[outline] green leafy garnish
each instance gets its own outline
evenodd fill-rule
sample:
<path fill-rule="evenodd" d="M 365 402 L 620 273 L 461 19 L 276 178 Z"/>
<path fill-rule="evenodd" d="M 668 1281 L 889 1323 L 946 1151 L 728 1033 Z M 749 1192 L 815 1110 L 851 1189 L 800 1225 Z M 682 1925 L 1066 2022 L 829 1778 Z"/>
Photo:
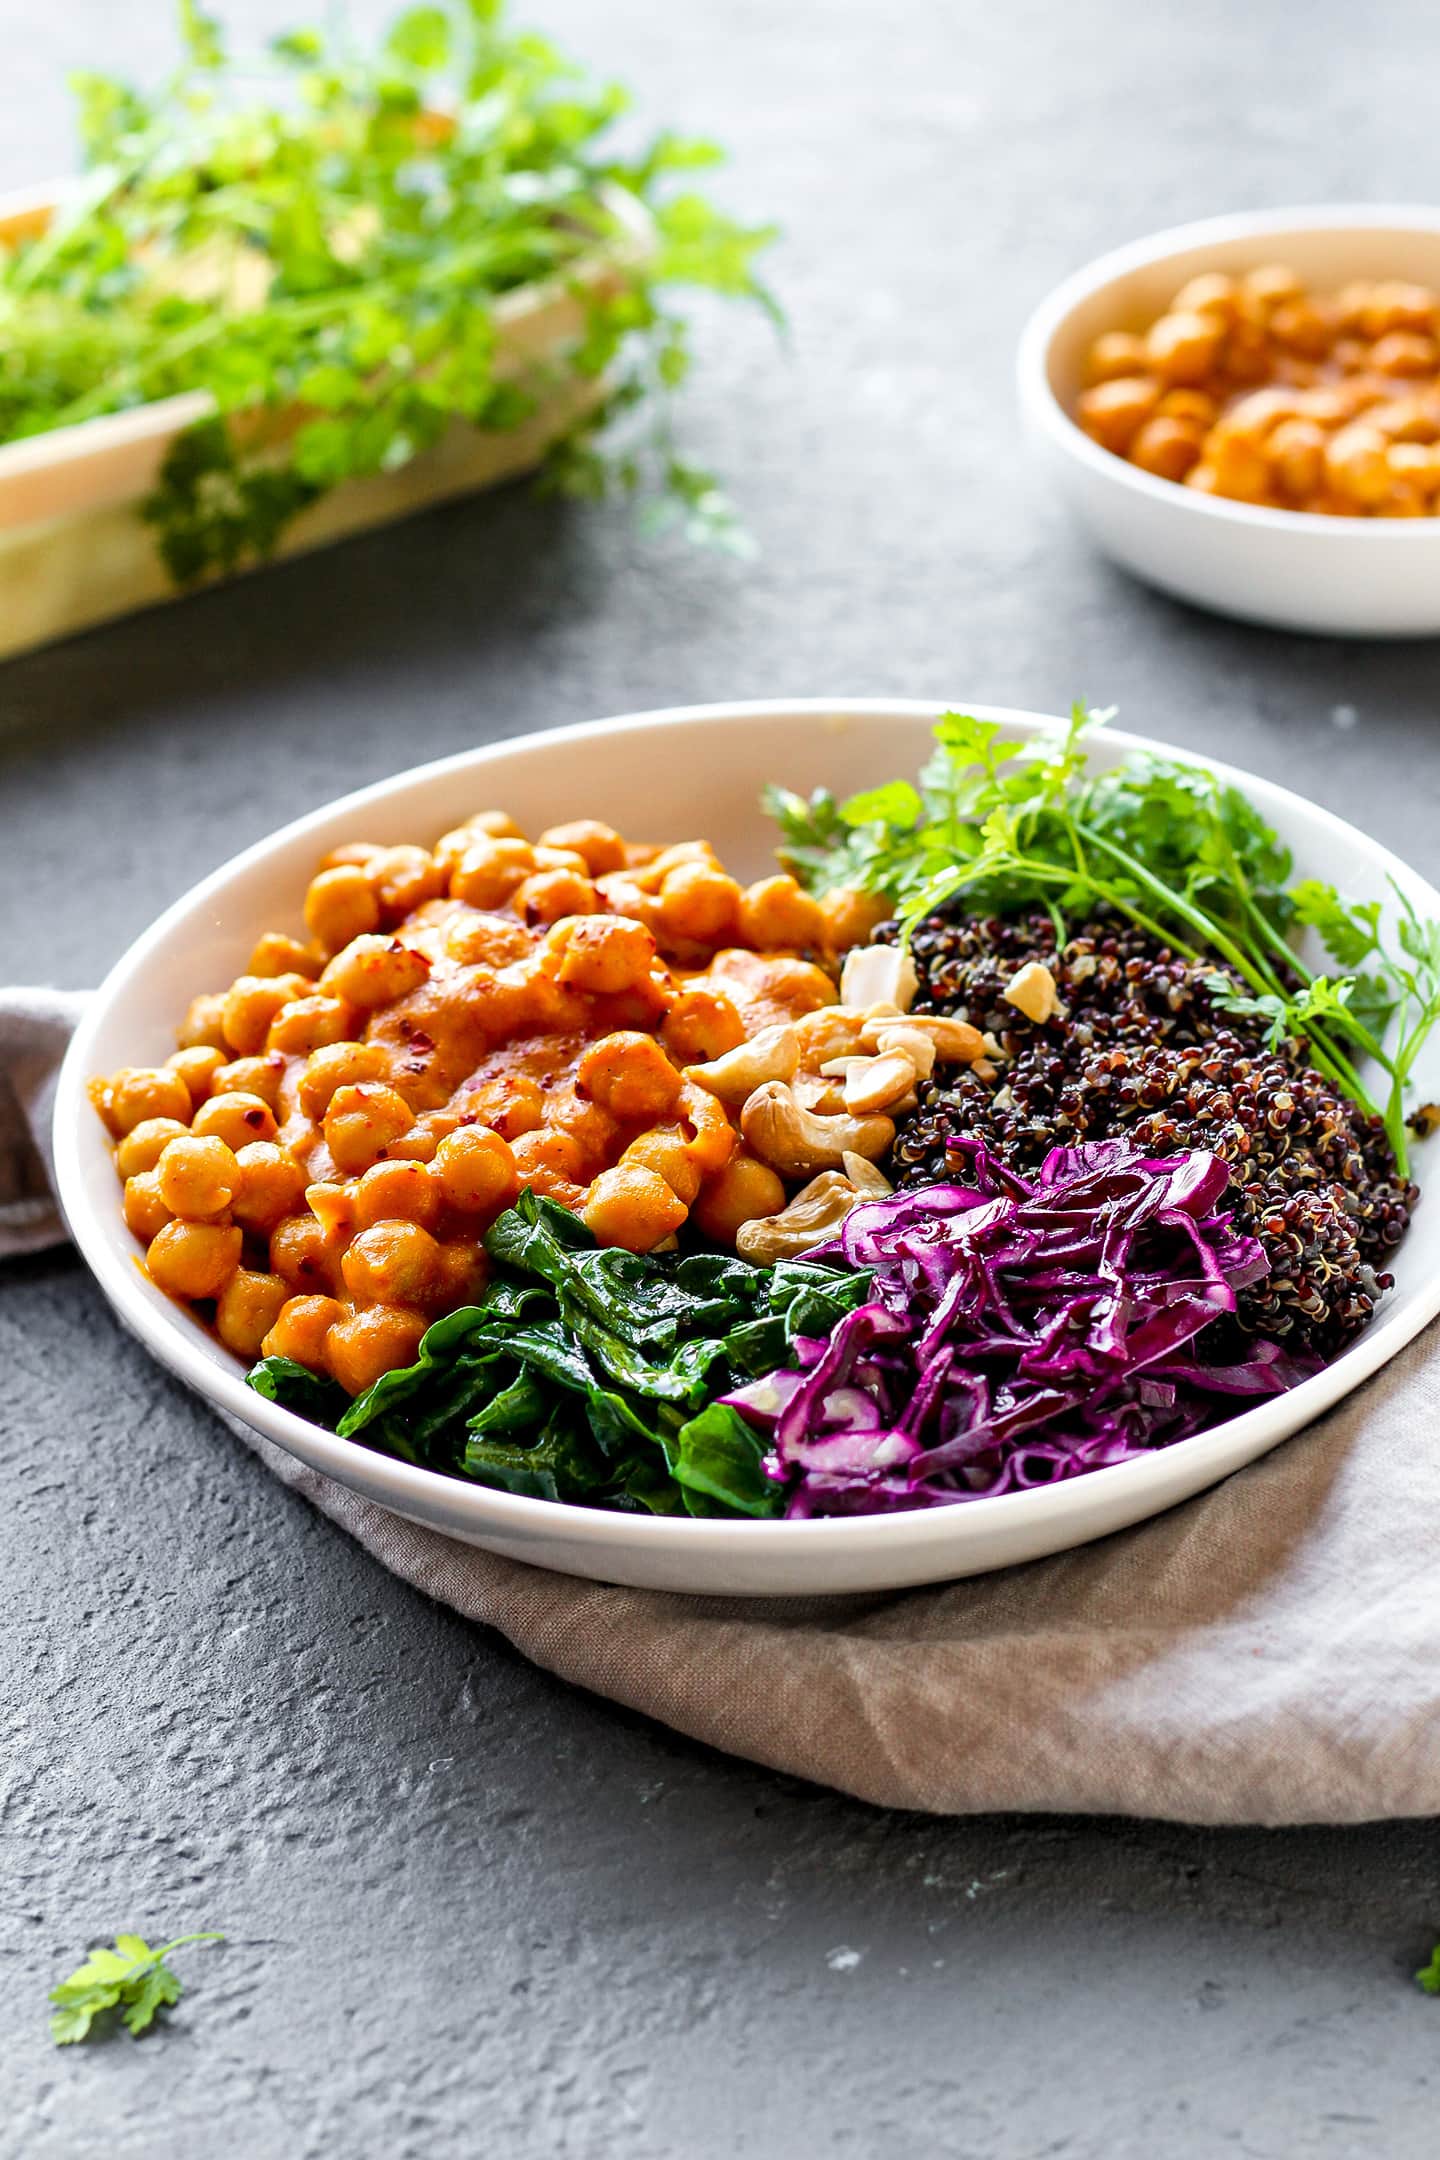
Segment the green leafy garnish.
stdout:
<path fill-rule="evenodd" d="M 193 1943 L 222 1941 L 225 1937 L 213 1931 L 181 1936 L 155 1949 L 136 1934 L 117 1934 L 113 1948 L 96 1947 L 77 1970 L 51 1990 L 50 1999 L 57 2007 L 50 2020 L 51 2036 L 57 2045 L 69 2045 L 86 2039 L 96 2019 L 117 2008 L 127 2030 L 137 2038 L 151 2026 L 160 2010 L 179 2002 L 183 1987 L 166 1961 L 175 1950 Z"/>
<path fill-rule="evenodd" d="M 1315 1066 L 1366 1111 L 1382 1115 L 1399 1171 L 1407 1172 L 1406 1093 L 1418 1054 L 1440 1016 L 1440 924 L 1422 920 L 1397 886 L 1393 936 L 1379 902 L 1349 903 L 1334 886 L 1310 878 L 1292 884 L 1290 852 L 1244 795 L 1203 768 L 1141 754 L 1103 771 L 1092 768 L 1088 738 L 1112 716 L 1076 705 L 1066 726 L 1028 740 L 1005 738 L 998 724 L 955 712 L 942 716 L 918 788 L 899 781 L 838 802 L 823 789 L 806 798 L 772 787 L 764 804 L 780 826 L 780 860 L 814 892 L 854 884 L 893 901 L 907 935 L 924 916 L 961 898 L 978 913 L 1044 905 L 1060 935 L 1098 907 L 1114 909 L 1191 960 L 1220 959 L 1232 973 L 1216 975 L 1212 987 L 1224 1009 L 1264 1018 L 1272 1045 L 1302 1037 Z M 1295 949 L 1294 934 L 1308 926 L 1343 972 L 1333 977 L 1312 971 Z M 1369 1058 L 1389 1077 L 1384 1102 L 1374 1102 L 1356 1067 Z"/>
<path fill-rule="evenodd" d="M 1429 1995 L 1440 1996 L 1440 1943 L 1436 1944 L 1428 1964 L 1415 1972 L 1415 1979 L 1419 1987 Z"/>
<path fill-rule="evenodd" d="M 778 311 L 752 269 L 772 231 L 736 224 L 693 188 L 691 174 L 720 160 L 714 146 L 663 134 L 635 154 L 610 145 L 626 93 L 588 78 L 541 37 L 506 26 L 500 0 L 451 0 L 409 8 L 368 56 L 342 31 L 300 30 L 275 38 L 261 67 L 230 62 L 219 23 L 194 0 L 181 0 L 182 66 L 155 95 L 95 74 L 76 79 L 86 174 L 47 230 L 0 255 L 0 443 L 186 392 L 206 392 L 215 411 L 177 439 L 144 510 L 172 576 L 182 584 L 270 555 L 296 516 L 343 480 L 399 469 L 457 425 L 508 433 L 558 390 L 570 396 L 577 417 L 552 457 L 549 484 L 577 495 L 640 492 L 694 535 L 739 543 L 732 512 L 713 478 L 685 462 L 675 443 L 670 402 L 689 365 L 685 323 L 666 297 L 676 287 L 704 287 Z M 497 304 L 519 287 L 547 281 L 581 301 L 581 330 L 561 358 L 516 371 L 497 360 Z M 625 201 L 644 206 L 656 238 L 649 253 L 626 224 Z M 612 265 L 600 282 L 579 279 L 598 248 Z"/>
<path fill-rule="evenodd" d="M 287 1359 L 264 1359 L 249 1374 L 250 1384 L 272 1401 L 405 1460 L 527 1495 L 656 1513 L 775 1515 L 783 1508 L 783 1489 L 763 1473 L 763 1442 L 741 1416 L 716 1400 L 734 1386 L 785 1364 L 797 1336 L 824 1336 L 865 1296 L 869 1275 L 805 1259 L 762 1268 L 720 1253 L 641 1255 L 599 1246 L 583 1223 L 557 1204 L 527 1192 L 494 1223 L 484 1243 L 496 1270 L 479 1303 L 445 1316 L 426 1331 L 415 1364 L 386 1374 L 348 1406 L 340 1390 Z"/>

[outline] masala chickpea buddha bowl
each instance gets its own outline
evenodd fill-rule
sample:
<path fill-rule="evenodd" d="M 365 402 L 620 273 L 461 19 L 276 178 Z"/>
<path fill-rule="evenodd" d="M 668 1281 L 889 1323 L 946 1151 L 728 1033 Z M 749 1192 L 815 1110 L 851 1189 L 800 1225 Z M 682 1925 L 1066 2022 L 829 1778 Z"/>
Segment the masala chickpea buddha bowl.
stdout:
<path fill-rule="evenodd" d="M 1356 833 L 1286 792 L 1096 727 L 901 702 L 700 707 L 555 732 L 422 768 L 303 819 L 218 872 L 156 923 L 96 995 L 62 1072 L 55 1121 L 59 1190 L 74 1235 L 124 1322 L 212 1404 L 373 1501 L 471 1542 L 606 1580 L 746 1594 L 875 1588 L 975 1572 L 1083 1541 L 1182 1499 L 1277 1442 L 1386 1359 L 1440 1306 L 1440 1237 L 1416 1204 L 1406 1120 L 1426 1085 L 1428 1027 L 1440 1006 L 1440 895 Z M 1368 936 L 1391 1004 L 1358 1009 L 1322 954 Z M 1213 831 L 1236 869 L 1191 877 Z"/>
<path fill-rule="evenodd" d="M 1282 627 L 1356 636 L 1431 635 L 1440 629 L 1440 209 L 1349 205 L 1221 217 L 1151 236 L 1088 264 L 1041 302 L 1021 338 L 1017 380 L 1026 428 L 1067 504 L 1105 551 L 1141 578 L 1209 608 Z"/>

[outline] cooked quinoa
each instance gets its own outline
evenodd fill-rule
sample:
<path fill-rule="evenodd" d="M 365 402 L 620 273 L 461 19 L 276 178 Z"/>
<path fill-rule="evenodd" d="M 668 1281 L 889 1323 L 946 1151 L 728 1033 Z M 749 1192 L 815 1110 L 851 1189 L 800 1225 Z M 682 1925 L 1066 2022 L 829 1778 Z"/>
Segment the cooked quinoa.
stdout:
<path fill-rule="evenodd" d="M 1304 1060 L 1299 1043 L 1268 1048 L 1263 1021 L 1219 1010 L 1207 981 L 1228 972 L 1216 963 L 1188 961 L 1126 922 L 1089 920 L 1060 948 L 1049 915 L 1038 912 L 1010 921 L 930 917 L 914 933 L 912 953 L 920 984 L 915 1010 L 965 1018 L 999 1043 L 996 1079 L 952 1067 L 922 1088 L 917 1108 L 899 1123 L 891 1169 L 901 1187 L 933 1182 L 957 1170 L 946 1143 L 958 1134 L 978 1135 L 1019 1171 L 1036 1168 L 1051 1147 L 1121 1135 L 1158 1153 L 1194 1147 L 1211 1149 L 1231 1165 L 1231 1199 L 1237 1220 L 1259 1238 L 1271 1262 L 1271 1276 L 1240 1295 L 1239 1326 L 1328 1359 L 1363 1329 L 1391 1278 L 1380 1270 L 1407 1226 L 1418 1188 L 1400 1178 L 1380 1119 L 1367 1116 Z M 1054 976 L 1061 1003 L 1047 1022 L 1034 1024 L 1003 998 L 1004 988 L 1027 961 L 1041 961 Z M 876 939 L 893 943 L 899 927 L 888 923 Z"/>

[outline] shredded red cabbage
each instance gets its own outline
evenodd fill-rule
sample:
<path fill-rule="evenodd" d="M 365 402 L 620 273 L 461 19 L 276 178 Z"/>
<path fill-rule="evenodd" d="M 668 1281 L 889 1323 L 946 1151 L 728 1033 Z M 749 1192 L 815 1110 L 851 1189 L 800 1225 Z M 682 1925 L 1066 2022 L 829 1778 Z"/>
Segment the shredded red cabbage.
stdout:
<path fill-rule="evenodd" d="M 1262 1247 L 1216 1210 L 1229 1182 L 1226 1163 L 1203 1150 L 1149 1159 L 1121 1141 L 1054 1149 L 1032 1181 L 1019 1179 L 975 1140 L 956 1143 L 969 1157 L 968 1183 L 938 1185 L 862 1204 L 849 1214 L 838 1242 L 816 1256 L 873 1272 L 872 1299 L 845 1316 L 828 1339 L 797 1339 L 798 1367 L 774 1373 L 726 1397 L 769 1439 L 766 1473 L 788 1486 L 787 1515 L 877 1512 L 945 1504 L 1056 1482 L 1168 1445 L 1231 1413 L 1237 1399 L 1278 1394 L 1316 1370 L 1267 1341 L 1248 1339 L 1240 1363 L 1206 1362 L 1198 1337 L 1268 1270 Z"/>

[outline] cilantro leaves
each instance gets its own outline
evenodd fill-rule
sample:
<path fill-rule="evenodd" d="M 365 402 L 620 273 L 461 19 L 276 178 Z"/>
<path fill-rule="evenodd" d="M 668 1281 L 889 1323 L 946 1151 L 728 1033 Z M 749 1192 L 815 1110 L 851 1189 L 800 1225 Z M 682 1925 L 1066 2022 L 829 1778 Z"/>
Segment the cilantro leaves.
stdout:
<path fill-rule="evenodd" d="M 117 1934 L 113 1948 L 97 1947 L 71 1975 L 51 1990 L 50 1999 L 56 2006 L 49 2025 L 56 2045 L 70 2045 L 86 2039 L 96 2019 L 117 2008 L 127 2030 L 136 2038 L 150 2028 L 160 2010 L 179 2002 L 183 1987 L 165 1960 L 177 1949 L 193 1943 L 223 1941 L 220 1933 L 206 1932 L 179 1937 L 155 1949 L 137 1934 Z"/>
<path fill-rule="evenodd" d="M 663 133 L 636 155 L 621 154 L 608 139 L 628 100 L 618 86 L 589 80 L 541 37 L 506 27 L 500 0 L 448 0 L 407 9 L 371 54 L 309 28 L 275 38 L 262 67 L 231 65 L 220 25 L 196 0 L 178 0 L 183 64 L 154 96 L 94 74 L 76 82 L 87 175 L 48 230 L 0 257 L 0 444 L 187 391 L 208 392 L 217 413 L 177 440 L 144 511 L 172 577 L 181 585 L 271 554 L 295 517 L 343 480 L 397 470 L 460 424 L 503 433 L 524 424 L 552 391 L 593 383 L 605 396 L 553 454 L 548 484 L 572 495 L 639 494 L 693 537 L 744 545 L 723 492 L 677 452 L 670 406 L 689 365 L 685 326 L 668 293 L 698 286 L 778 312 L 753 267 L 772 230 L 739 225 L 692 188 L 690 174 L 721 159 L 715 147 Z M 573 348 L 518 375 L 498 357 L 495 303 L 520 286 L 551 280 L 570 287 L 585 311 Z M 616 216 L 617 189 L 646 206 L 658 237 L 654 255 L 642 260 Z M 599 283 L 573 276 L 583 259 L 613 241 L 613 270 Z"/>
<path fill-rule="evenodd" d="M 1407 1168 L 1406 1092 L 1419 1050 L 1440 1017 L 1440 924 L 1422 920 L 1397 886 L 1392 910 L 1375 901 L 1350 904 L 1334 886 L 1312 878 L 1293 883 L 1289 851 L 1245 795 L 1204 769 L 1144 754 L 1099 771 L 1090 764 L 1089 739 L 1111 717 L 1076 704 L 1067 724 L 1034 739 L 1008 739 L 997 724 L 957 712 L 943 715 L 917 786 L 895 781 L 839 802 L 822 789 L 807 799 L 772 786 L 763 801 L 780 828 L 780 861 L 814 892 L 851 884 L 889 896 L 907 931 L 932 911 L 961 899 L 978 913 L 1045 905 L 1058 930 L 1103 906 L 1114 909 L 1191 959 L 1224 961 L 1213 985 L 1225 1009 L 1265 1018 L 1273 1046 L 1301 1036 L 1313 1063 L 1364 1109 L 1381 1113 L 1402 1175 Z M 1296 951 L 1296 931 L 1312 929 L 1341 973 L 1314 972 Z M 1374 1103 L 1356 1067 L 1369 1059 L 1389 1078 L 1384 1101 Z"/>
<path fill-rule="evenodd" d="M 1422 1991 L 1432 1996 L 1440 1996 L 1440 1943 L 1436 1944 L 1428 1964 L 1415 1972 L 1415 1980 Z"/>

